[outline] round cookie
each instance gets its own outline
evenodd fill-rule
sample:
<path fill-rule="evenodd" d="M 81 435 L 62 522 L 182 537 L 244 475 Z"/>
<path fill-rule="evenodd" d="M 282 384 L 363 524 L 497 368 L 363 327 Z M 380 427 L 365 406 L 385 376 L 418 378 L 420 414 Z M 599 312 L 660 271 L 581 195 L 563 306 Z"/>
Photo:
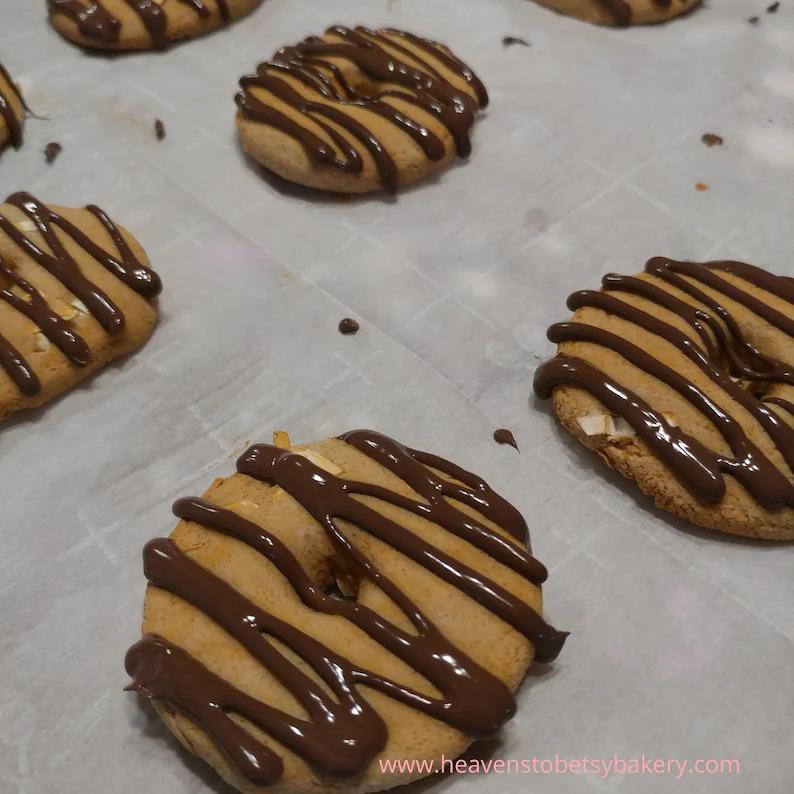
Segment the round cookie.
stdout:
<path fill-rule="evenodd" d="M 254 160 L 284 179 L 308 187 L 343 193 L 390 192 L 421 179 L 449 163 L 455 156 L 468 157 L 471 147 L 469 134 L 478 110 L 488 105 L 487 91 L 473 72 L 443 45 L 395 29 L 374 30 L 336 26 L 295 46 L 279 50 L 271 61 L 259 64 L 256 74 L 241 78 L 241 91 L 237 96 L 237 124 L 243 148 Z"/>
<path fill-rule="evenodd" d="M 626 27 L 631 25 L 648 24 L 664 22 L 686 13 L 698 4 L 701 0 L 535 0 L 541 4 L 561 13 L 597 24 L 620 27 Z"/>
<path fill-rule="evenodd" d="M 113 50 L 135 50 L 162 49 L 179 40 L 201 36 L 250 13 L 263 0 L 48 0 L 49 17 L 52 25 L 68 40 L 83 47 Z"/>
<path fill-rule="evenodd" d="M 0 149 L 9 141 L 16 149 L 22 145 L 22 134 L 25 117 L 25 104 L 20 91 L 3 65 L 0 62 Z"/>
<path fill-rule="evenodd" d="M 534 381 L 535 393 L 543 399 L 553 395 L 554 410 L 564 426 L 582 443 L 653 498 L 657 506 L 698 525 L 733 534 L 776 541 L 794 538 L 794 281 L 744 263 L 727 261 L 701 264 L 654 257 L 639 276 L 605 275 L 602 291 L 577 291 L 567 301 L 574 318 L 549 328 L 549 339 L 559 345 L 557 357 L 538 367 Z"/>
<path fill-rule="evenodd" d="M 130 353 L 148 340 L 157 319 L 156 297 L 161 289 L 160 279 L 148 266 L 148 260 L 138 241 L 95 205 L 78 209 L 47 205 L 28 193 L 15 193 L 0 205 L 0 420 L 21 409 L 37 407 L 69 389 L 112 360 Z"/>
<path fill-rule="evenodd" d="M 380 768 L 379 760 L 456 758 L 476 736 L 493 735 L 516 710 L 513 696 L 533 658 L 551 662 L 567 636 L 542 621 L 540 586 L 546 571 L 527 551 L 527 528 L 520 514 L 475 476 L 442 459 L 413 450 L 373 431 L 354 431 L 336 439 L 290 449 L 286 434 L 276 433 L 277 446 L 258 444 L 239 457 L 236 475 L 216 481 L 201 499 L 180 499 L 173 510 L 182 520 L 169 538 L 150 541 L 143 554 L 148 582 L 141 639 L 128 651 L 125 665 L 133 680 L 129 688 L 153 700 L 163 720 L 186 748 L 211 764 L 230 785 L 243 792 L 362 792 L 383 790 L 423 776 L 428 772 Z"/>

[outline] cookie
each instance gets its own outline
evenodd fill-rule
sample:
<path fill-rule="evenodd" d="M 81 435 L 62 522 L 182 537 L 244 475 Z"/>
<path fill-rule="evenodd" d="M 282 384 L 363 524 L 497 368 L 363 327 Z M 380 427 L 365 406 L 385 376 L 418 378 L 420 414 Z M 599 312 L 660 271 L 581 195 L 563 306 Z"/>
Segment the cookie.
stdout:
<path fill-rule="evenodd" d="M 541 4 L 561 13 L 593 23 L 618 27 L 665 22 L 689 11 L 701 1 L 699 0 L 536 0 Z"/>
<path fill-rule="evenodd" d="M 657 506 L 698 525 L 728 533 L 772 540 L 794 539 L 794 287 L 794 281 L 742 262 L 724 261 L 701 264 L 654 257 L 637 276 L 606 275 L 600 291 L 578 291 L 567 300 L 574 318 L 549 328 L 548 338 L 559 345 L 557 356 L 535 371 L 534 390 L 541 399 L 553 396 L 554 409 L 562 424 L 580 441 L 653 498 Z"/>
<path fill-rule="evenodd" d="M 390 192 L 419 180 L 449 163 L 456 155 L 466 159 L 471 151 L 470 131 L 478 110 L 488 104 L 487 92 L 476 75 L 445 46 L 397 29 L 373 30 L 338 26 L 328 29 L 322 37 L 310 37 L 297 45 L 279 50 L 271 61 L 260 64 L 255 74 L 240 79 L 241 91 L 237 96 L 237 124 L 243 148 L 257 162 L 284 179 L 309 187 L 344 193 Z"/>
<path fill-rule="evenodd" d="M 541 589 L 547 571 L 527 550 L 527 527 L 520 513 L 478 477 L 439 457 L 410 449 L 373 431 L 355 431 L 323 442 L 291 448 L 285 433 L 276 433 L 277 445 L 256 444 L 240 456 L 234 476 L 216 480 L 202 498 L 180 498 L 173 510 L 181 520 L 169 539 L 152 540 L 143 551 L 148 581 L 141 640 L 128 651 L 125 666 L 133 682 L 127 687 L 152 700 L 166 725 L 188 750 L 210 763 L 228 783 L 242 792 L 261 792 L 266 785 L 279 792 L 368 792 L 396 786 L 429 773 L 420 770 L 382 770 L 378 760 L 455 758 L 477 737 L 493 735 L 515 712 L 514 694 L 533 659 L 552 661 L 566 638 L 541 618 Z"/>
<path fill-rule="evenodd" d="M 1 62 L 0 64 L 0 149 L 9 141 L 16 149 L 22 145 L 22 134 L 25 117 L 25 105 L 20 91 Z"/>
<path fill-rule="evenodd" d="M 159 277 L 149 269 L 147 258 L 137 241 L 96 206 L 77 209 L 48 206 L 27 193 L 15 193 L 0 205 L 0 420 L 21 409 L 38 406 L 65 391 L 108 362 L 137 348 L 149 337 L 158 315 L 153 300 L 161 288 Z"/>
<path fill-rule="evenodd" d="M 49 17 L 52 25 L 68 40 L 83 47 L 114 50 L 135 50 L 162 49 L 179 40 L 201 36 L 244 16 L 258 6 L 263 0 L 48 0 Z"/>

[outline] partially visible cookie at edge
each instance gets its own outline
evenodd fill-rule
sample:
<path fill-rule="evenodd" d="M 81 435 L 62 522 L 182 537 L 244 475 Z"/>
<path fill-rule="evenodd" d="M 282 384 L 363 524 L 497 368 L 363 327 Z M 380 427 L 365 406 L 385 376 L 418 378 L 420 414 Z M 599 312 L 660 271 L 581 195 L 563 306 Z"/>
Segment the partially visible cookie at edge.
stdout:
<path fill-rule="evenodd" d="M 354 794 L 391 788 L 428 774 L 426 770 L 381 767 L 380 761 L 416 759 L 431 762 L 455 758 L 478 736 L 492 736 L 515 712 L 514 694 L 533 659 L 552 661 L 567 637 L 543 621 L 540 585 L 547 571 L 528 551 L 527 527 L 519 512 L 476 476 L 441 458 L 411 449 L 374 431 L 359 430 L 317 443 L 293 446 L 285 432 L 276 433 L 274 444 L 256 444 L 239 457 L 236 475 L 216 480 L 202 498 L 181 498 L 173 507 L 180 521 L 170 537 L 151 541 L 144 550 L 144 570 L 148 580 L 141 640 L 128 651 L 125 665 L 135 691 L 153 701 L 164 722 L 186 748 L 209 763 L 230 784 L 242 792 L 342 792 Z"/>
<path fill-rule="evenodd" d="M 151 270 L 145 253 L 134 237 L 95 205 L 77 209 L 46 205 L 28 193 L 15 193 L 0 205 L 0 420 L 21 409 L 39 406 L 70 388 L 107 363 L 141 346 L 151 333 L 157 318 L 156 297 L 162 288 L 158 275 Z"/>
<path fill-rule="evenodd" d="M 64 38 L 82 47 L 113 50 L 136 50 L 163 49 L 178 41 L 205 35 L 246 15 L 256 8 L 263 0 L 170 0 L 163 2 L 132 0 L 48 0 L 49 21 Z"/>
<path fill-rule="evenodd" d="M 634 276 L 606 275 L 600 291 L 585 290 L 572 294 L 567 303 L 574 317 L 549 328 L 548 338 L 559 345 L 557 357 L 540 366 L 534 376 L 535 393 L 542 398 L 553 396 L 553 408 L 563 425 L 582 443 L 653 498 L 657 506 L 695 524 L 731 534 L 771 540 L 794 540 L 794 281 L 742 262 L 683 262 L 657 257 L 648 262 L 643 273 Z"/>
<path fill-rule="evenodd" d="M 16 149 L 22 145 L 23 127 L 26 113 L 25 104 L 20 90 L 4 66 L 0 62 L 0 150 L 9 141 Z"/>
<path fill-rule="evenodd" d="M 665 22 L 688 12 L 701 2 L 698 0 L 535 0 L 539 3 L 563 14 L 596 24 L 619 27 L 627 27 L 633 25 L 653 24 Z"/>
<path fill-rule="evenodd" d="M 467 158 L 471 152 L 470 131 L 478 112 L 489 100 L 484 86 L 471 69 L 442 44 L 400 30 L 335 27 L 293 46 L 280 49 L 269 62 L 260 63 L 255 74 L 241 78 L 241 91 L 237 96 L 237 124 L 243 148 L 255 161 L 282 178 L 307 187 L 343 193 L 391 192 L 424 178 L 450 163 L 456 156 Z"/>

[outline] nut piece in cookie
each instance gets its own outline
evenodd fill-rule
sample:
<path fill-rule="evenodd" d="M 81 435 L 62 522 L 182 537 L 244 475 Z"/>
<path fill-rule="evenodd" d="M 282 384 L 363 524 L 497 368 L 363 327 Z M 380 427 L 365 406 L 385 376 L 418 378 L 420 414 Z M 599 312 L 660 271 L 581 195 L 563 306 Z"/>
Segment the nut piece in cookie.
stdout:
<path fill-rule="evenodd" d="M 0 149 L 9 141 L 16 149 L 22 145 L 23 135 L 23 125 L 25 120 L 26 108 L 21 92 L 1 62 L 0 65 Z"/>
<path fill-rule="evenodd" d="M 158 316 L 154 300 L 161 289 L 160 279 L 148 266 L 147 258 L 137 241 L 96 206 L 76 209 L 48 206 L 28 193 L 15 193 L 0 205 L 0 420 L 17 410 L 42 405 L 111 361 L 141 346 L 150 334 Z"/>
<path fill-rule="evenodd" d="M 383 772 L 378 760 L 455 758 L 477 737 L 493 735 L 515 712 L 514 694 L 533 659 L 552 661 L 567 637 L 543 621 L 540 586 L 547 571 L 529 552 L 527 526 L 519 513 L 477 476 L 433 455 L 413 450 L 379 433 L 361 430 L 305 446 L 292 446 L 286 433 L 278 432 L 273 445 L 257 444 L 242 454 L 232 477 L 217 480 L 201 498 L 180 498 L 173 510 L 181 520 L 170 537 L 151 541 L 143 551 L 147 587 L 141 640 L 128 651 L 125 664 L 131 689 L 152 700 L 164 722 L 186 748 L 212 765 L 227 782 L 242 792 L 261 792 L 265 784 L 284 792 L 315 791 L 368 792 L 400 785 L 423 775 L 422 770 Z"/>
<path fill-rule="evenodd" d="M 258 6 L 263 0 L 148 0 L 47 0 L 50 22 L 65 38 L 82 47 L 113 50 L 136 50 L 163 49 L 180 40 L 201 36 L 244 16 Z"/>
<path fill-rule="evenodd" d="M 535 393 L 542 398 L 553 397 L 554 409 L 562 424 L 577 438 L 653 498 L 657 506 L 701 526 L 748 537 L 783 540 L 794 538 L 794 281 L 742 262 L 722 261 L 700 264 L 657 257 L 648 262 L 643 273 L 634 276 L 606 275 L 600 291 L 585 290 L 572 294 L 567 301 L 574 317 L 549 329 L 548 338 L 559 345 L 557 357 L 538 367 L 534 380 Z"/>
<path fill-rule="evenodd" d="M 539 3 L 563 14 L 578 18 L 591 23 L 618 27 L 665 22 L 686 13 L 699 4 L 700 0 L 535 0 Z"/>
<path fill-rule="evenodd" d="M 449 163 L 456 155 L 465 159 L 471 153 L 470 131 L 479 110 L 487 105 L 487 92 L 477 76 L 445 46 L 400 30 L 335 27 L 319 37 L 310 37 L 299 44 L 279 50 L 269 62 L 260 63 L 255 74 L 241 78 L 236 102 L 238 107 L 237 124 L 243 148 L 257 162 L 284 179 L 308 187 L 344 193 L 390 192 L 419 180 Z"/>

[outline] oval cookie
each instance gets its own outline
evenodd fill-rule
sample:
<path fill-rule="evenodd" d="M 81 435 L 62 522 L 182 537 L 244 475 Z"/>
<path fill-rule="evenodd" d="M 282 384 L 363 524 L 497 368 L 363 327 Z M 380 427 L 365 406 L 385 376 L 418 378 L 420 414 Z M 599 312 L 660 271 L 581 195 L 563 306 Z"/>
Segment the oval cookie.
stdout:
<path fill-rule="evenodd" d="M 309 187 L 344 193 L 390 192 L 423 178 L 449 163 L 455 156 L 468 157 L 471 149 L 470 130 L 479 109 L 487 105 L 487 91 L 474 73 L 445 46 L 397 29 L 374 30 L 336 26 L 295 46 L 280 49 L 271 61 L 259 64 L 256 74 L 241 78 L 241 91 L 236 98 L 238 109 L 237 123 L 243 148 L 254 160 L 286 180 Z"/>
<path fill-rule="evenodd" d="M 22 408 L 38 406 L 65 391 L 108 362 L 129 353 L 144 343 L 156 323 L 157 311 L 153 300 L 161 290 L 160 278 L 148 266 L 148 259 L 137 241 L 97 206 L 76 209 L 48 206 L 28 193 L 15 193 L 0 205 L 0 419 Z"/>
<path fill-rule="evenodd" d="M 794 281 L 744 263 L 728 261 L 701 264 L 654 257 L 637 276 L 606 275 L 601 290 L 576 292 L 567 300 L 573 319 L 550 327 L 548 339 L 559 344 L 558 356 L 537 369 L 534 382 L 536 394 L 545 399 L 553 394 L 554 409 L 562 424 L 617 471 L 635 482 L 660 507 L 701 526 L 748 537 L 784 540 L 794 536 Z"/>
<path fill-rule="evenodd" d="M 204 35 L 251 12 L 263 0 L 48 0 L 49 17 L 52 24 L 65 38 L 83 47 L 116 50 L 141 50 L 166 48 L 175 41 Z"/>
<path fill-rule="evenodd" d="M 22 145 L 22 134 L 25 117 L 25 104 L 20 91 L 3 65 L 0 62 L 0 149 L 9 141 L 16 149 Z"/>
<path fill-rule="evenodd" d="M 689 11 L 701 1 L 699 0 L 535 0 L 541 4 L 561 13 L 578 18 L 591 23 L 618 27 L 665 22 Z"/>
<path fill-rule="evenodd" d="M 413 450 L 373 431 L 354 431 L 337 438 L 293 449 L 279 432 L 276 445 L 255 444 L 240 457 L 235 475 L 215 482 L 202 498 L 179 499 L 173 510 L 181 520 L 169 539 L 150 541 L 143 554 L 148 581 L 141 640 L 127 652 L 126 668 L 133 680 L 129 688 L 153 700 L 166 725 L 189 750 L 204 759 L 239 791 L 316 791 L 367 792 L 399 785 L 427 773 L 382 770 L 379 760 L 455 758 L 477 737 L 493 735 L 515 712 L 514 694 L 532 660 L 552 661 L 567 636 L 546 624 L 541 615 L 541 586 L 546 570 L 527 550 L 527 526 L 519 513 L 474 475 L 438 457 Z"/>

